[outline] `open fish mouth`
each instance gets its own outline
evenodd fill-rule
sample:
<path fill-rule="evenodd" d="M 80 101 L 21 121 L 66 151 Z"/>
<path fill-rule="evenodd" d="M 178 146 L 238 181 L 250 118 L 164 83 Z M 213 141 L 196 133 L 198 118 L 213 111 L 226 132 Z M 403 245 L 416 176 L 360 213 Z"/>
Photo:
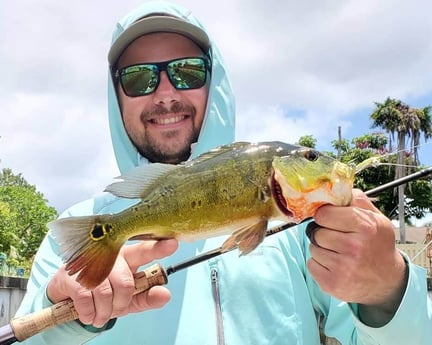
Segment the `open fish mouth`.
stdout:
<path fill-rule="evenodd" d="M 275 157 L 272 163 L 273 169 L 271 176 L 271 188 L 274 201 L 280 212 L 292 221 L 297 223 L 305 219 L 313 216 L 318 208 L 326 204 L 345 206 L 349 204 L 351 200 L 351 191 L 354 179 L 355 168 L 339 162 L 335 159 L 312 150 L 297 150 L 286 156 L 281 156 Z"/>
<path fill-rule="evenodd" d="M 285 215 L 289 217 L 293 217 L 294 215 L 287 207 L 287 203 L 285 197 L 284 197 L 281 185 L 278 182 L 275 177 L 275 172 L 273 171 L 270 182 L 271 186 L 271 192 L 274 198 L 276 204 L 279 210 Z"/>

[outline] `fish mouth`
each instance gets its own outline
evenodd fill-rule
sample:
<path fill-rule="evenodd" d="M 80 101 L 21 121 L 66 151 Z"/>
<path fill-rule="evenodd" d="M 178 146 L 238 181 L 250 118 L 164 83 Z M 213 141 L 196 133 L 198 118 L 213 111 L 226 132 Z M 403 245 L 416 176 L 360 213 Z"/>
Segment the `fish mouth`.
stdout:
<path fill-rule="evenodd" d="M 276 180 L 275 178 L 275 174 L 273 171 L 271 178 L 271 192 L 274 198 L 276 204 L 280 211 L 285 215 L 289 217 L 293 217 L 295 215 L 287 208 L 287 204 L 285 198 L 284 198 L 282 189 L 280 185 Z"/>

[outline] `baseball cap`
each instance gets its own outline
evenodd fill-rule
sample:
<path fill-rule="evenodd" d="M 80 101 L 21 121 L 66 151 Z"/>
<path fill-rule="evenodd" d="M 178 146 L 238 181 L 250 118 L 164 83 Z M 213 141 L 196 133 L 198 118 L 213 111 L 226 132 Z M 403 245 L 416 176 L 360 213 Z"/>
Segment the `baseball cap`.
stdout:
<path fill-rule="evenodd" d="M 119 36 L 112 45 L 109 51 L 108 56 L 109 65 L 113 66 L 117 61 L 120 56 L 130 43 L 139 37 L 146 34 L 157 32 L 166 32 L 177 33 L 187 37 L 193 41 L 207 54 L 210 48 L 210 41 L 208 35 L 200 28 L 180 18 L 167 15 L 162 15 L 158 14 L 141 18 L 128 27 Z"/>

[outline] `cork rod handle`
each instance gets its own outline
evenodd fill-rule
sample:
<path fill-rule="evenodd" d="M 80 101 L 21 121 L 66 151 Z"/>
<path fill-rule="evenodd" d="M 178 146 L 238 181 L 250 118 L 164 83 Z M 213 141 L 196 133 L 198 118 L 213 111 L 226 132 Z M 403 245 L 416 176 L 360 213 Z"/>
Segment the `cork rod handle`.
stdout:
<path fill-rule="evenodd" d="M 78 319 L 78 314 L 71 299 L 67 299 L 54 305 L 53 306 L 27 315 L 12 319 L 10 324 L 15 336 L 18 341 L 22 341 L 32 336 L 55 326 Z M 134 274 L 135 284 L 135 294 L 145 291 L 156 285 L 165 285 L 168 281 L 167 275 L 163 267 L 159 264 L 154 264 L 146 269 Z"/>

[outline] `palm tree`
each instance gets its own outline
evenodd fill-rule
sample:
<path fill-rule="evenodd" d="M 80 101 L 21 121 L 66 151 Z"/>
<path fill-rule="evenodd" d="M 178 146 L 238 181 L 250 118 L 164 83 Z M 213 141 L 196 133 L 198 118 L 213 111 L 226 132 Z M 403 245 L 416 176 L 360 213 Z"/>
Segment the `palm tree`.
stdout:
<path fill-rule="evenodd" d="M 376 107 L 370 117 L 373 121 L 372 128 L 381 128 L 388 132 L 394 140 L 394 135 L 397 134 L 397 163 L 395 171 L 395 179 L 401 178 L 407 174 L 407 168 L 403 166 L 406 159 L 406 148 L 408 143 L 410 156 L 411 156 L 415 165 L 419 165 L 418 150 L 421 134 L 426 140 L 432 137 L 431 106 L 423 108 L 413 108 L 399 100 L 387 98 L 384 103 L 375 103 Z M 401 243 L 405 243 L 404 198 L 405 185 L 397 187 L 398 203 L 398 211 Z"/>

